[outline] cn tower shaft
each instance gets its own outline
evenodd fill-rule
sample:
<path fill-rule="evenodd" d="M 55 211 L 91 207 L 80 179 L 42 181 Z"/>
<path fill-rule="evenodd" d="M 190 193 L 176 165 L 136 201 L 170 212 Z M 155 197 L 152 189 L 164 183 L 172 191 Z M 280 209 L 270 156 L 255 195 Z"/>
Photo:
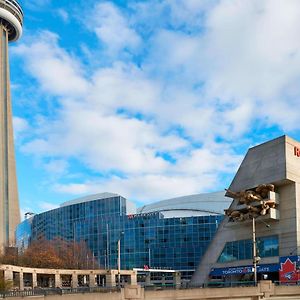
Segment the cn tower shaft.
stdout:
<path fill-rule="evenodd" d="M 14 149 L 14 145 L 12 121 L 12 114 L 10 88 L 9 62 L 8 57 L 8 46 L 9 34 L 8 27 L 0 23 L 0 68 L 1 72 L 0 77 L 0 249 L 14 245 L 15 235 L 14 231 L 20 221 L 20 217 L 17 182 Z"/>

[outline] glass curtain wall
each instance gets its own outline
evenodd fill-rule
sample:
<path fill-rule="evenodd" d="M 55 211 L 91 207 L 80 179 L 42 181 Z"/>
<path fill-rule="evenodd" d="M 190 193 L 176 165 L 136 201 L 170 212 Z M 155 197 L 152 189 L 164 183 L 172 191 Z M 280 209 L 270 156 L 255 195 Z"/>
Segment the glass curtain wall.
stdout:
<path fill-rule="evenodd" d="M 121 196 L 85 202 L 62 207 L 34 216 L 29 223 L 28 219 L 20 224 L 17 230 L 17 240 L 26 245 L 34 240 L 45 238 L 50 240 L 59 237 L 66 240 L 85 241 L 102 268 L 117 269 L 117 245 L 120 238 L 121 258 L 121 268 L 126 269 L 150 267 L 155 268 L 166 268 L 180 270 L 188 277 L 193 273 L 223 218 L 223 215 L 211 216 L 204 216 L 177 218 L 164 218 L 162 213 L 157 212 L 144 214 L 126 215 L 126 199 Z"/>

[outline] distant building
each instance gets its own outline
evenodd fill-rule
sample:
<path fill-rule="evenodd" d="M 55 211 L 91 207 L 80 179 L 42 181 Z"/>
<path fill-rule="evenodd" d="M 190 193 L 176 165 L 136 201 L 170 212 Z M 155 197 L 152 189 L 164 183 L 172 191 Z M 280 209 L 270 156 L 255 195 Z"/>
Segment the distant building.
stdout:
<path fill-rule="evenodd" d="M 20 214 L 18 200 L 18 195 L 15 160 L 12 121 L 12 113 L 10 91 L 9 64 L 8 57 L 8 42 L 12 42 L 18 40 L 22 34 L 23 18 L 23 13 L 21 8 L 16 0 L 0 0 L 0 7 L 0 81 L 0 140 L 1 138 L 0 147 L 0 219 L 0 251 L 5 247 L 8 247 L 14 244 L 14 232 L 16 227 L 20 221 Z"/>
<path fill-rule="evenodd" d="M 166 268 L 181 271 L 182 278 L 189 280 L 202 256 L 205 252 L 223 218 L 224 209 L 229 206 L 231 199 L 225 198 L 223 192 L 187 196 L 161 201 L 136 209 L 134 204 L 117 194 L 105 193 L 88 196 L 63 203 L 59 208 L 35 215 L 22 222 L 18 227 L 16 233 L 17 244 L 20 249 L 25 248 L 33 241 L 44 238 L 49 239 L 60 237 L 70 241 L 85 241 L 103 268 L 112 269 L 117 268 L 117 243 L 120 238 L 121 252 L 121 269 L 144 268 Z"/>

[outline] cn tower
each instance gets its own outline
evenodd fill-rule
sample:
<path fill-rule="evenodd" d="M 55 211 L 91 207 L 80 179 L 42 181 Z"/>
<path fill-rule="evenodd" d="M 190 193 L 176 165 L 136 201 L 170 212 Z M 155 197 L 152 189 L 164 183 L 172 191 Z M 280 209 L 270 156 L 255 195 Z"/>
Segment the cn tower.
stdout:
<path fill-rule="evenodd" d="M 7 247 L 14 246 L 15 238 L 15 229 L 20 221 L 20 216 L 15 159 L 12 120 L 11 96 L 10 91 L 10 78 L 8 52 L 8 43 L 18 40 L 22 33 L 23 17 L 23 13 L 21 8 L 17 1 L 13 0 L 0 0 L 0 61 L 0 136 L 0 250 L 3 250 Z"/>

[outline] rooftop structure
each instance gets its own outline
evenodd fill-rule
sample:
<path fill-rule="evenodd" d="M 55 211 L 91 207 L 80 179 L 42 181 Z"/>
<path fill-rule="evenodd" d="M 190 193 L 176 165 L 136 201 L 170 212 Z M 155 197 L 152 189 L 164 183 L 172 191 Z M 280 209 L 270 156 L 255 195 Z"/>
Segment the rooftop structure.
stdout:
<path fill-rule="evenodd" d="M 168 199 L 142 206 L 143 207 L 138 208 L 138 213 L 161 212 L 165 218 L 178 217 L 203 216 L 216 215 L 224 214 L 224 210 L 230 206 L 232 200 L 224 196 L 224 191 L 220 191 L 218 192 L 190 195 Z"/>
<path fill-rule="evenodd" d="M 16 227 L 20 221 L 20 216 L 18 198 L 16 171 L 14 152 L 13 132 L 12 123 L 12 115 L 10 91 L 9 65 L 8 58 L 8 41 L 16 41 L 22 36 L 23 17 L 23 13 L 21 8 L 17 1 L 13 0 L 0 0 L 0 73 L 0 134 L 1 144 L 0 149 L 0 215 L 4 217 L 0 217 L 0 250 L 14 244 L 14 232 Z"/>

